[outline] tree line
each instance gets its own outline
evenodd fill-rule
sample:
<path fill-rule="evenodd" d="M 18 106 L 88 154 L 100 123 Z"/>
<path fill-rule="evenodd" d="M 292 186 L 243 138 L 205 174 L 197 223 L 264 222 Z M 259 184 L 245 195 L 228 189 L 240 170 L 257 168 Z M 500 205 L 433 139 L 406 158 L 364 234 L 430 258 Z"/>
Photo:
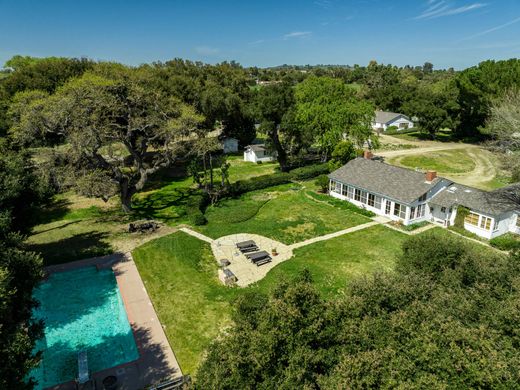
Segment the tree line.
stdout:
<path fill-rule="evenodd" d="M 505 255 L 484 251 L 443 232 L 430 232 L 409 238 L 404 244 L 395 272 L 375 274 L 350 282 L 344 295 L 325 300 L 313 284 L 311 275 L 305 271 L 294 280 L 283 281 L 269 294 L 252 292 L 238 299 L 234 304 L 232 328 L 213 343 L 198 371 L 195 387 L 202 389 L 213 388 L 226 389 L 249 388 L 304 389 L 405 388 L 452 389 L 469 388 L 517 388 L 519 383 L 520 343 L 518 304 L 520 291 L 518 287 L 520 266 L 519 254 Z"/>
<path fill-rule="evenodd" d="M 38 354 L 33 352 L 34 342 L 41 334 L 41 325 L 32 321 L 31 311 L 37 303 L 32 300 L 32 290 L 42 276 L 42 263 L 38 255 L 27 251 L 23 245 L 24 235 L 35 221 L 36 210 L 50 200 L 54 193 L 72 188 L 84 195 L 106 199 L 118 195 L 124 211 L 132 212 L 132 196 L 145 187 L 150 178 L 164 168 L 176 164 L 187 165 L 202 190 L 212 192 L 229 185 L 226 174 L 229 165 L 221 154 L 218 134 L 238 139 L 243 147 L 259 137 L 276 151 L 281 171 L 287 171 L 304 163 L 310 153 L 336 167 L 356 155 L 356 150 L 365 145 L 378 146 L 370 125 L 375 109 L 397 111 L 418 118 L 421 130 L 433 136 L 442 127 L 449 127 L 460 137 L 488 137 L 499 151 L 516 156 L 520 150 L 518 143 L 518 92 L 513 89 L 520 84 L 520 60 L 488 61 L 463 71 L 435 70 L 430 63 L 420 67 L 398 67 L 371 62 L 367 67 L 283 67 L 272 69 L 245 68 L 233 62 L 211 65 L 178 59 L 132 67 L 120 64 L 70 58 L 41 58 L 14 56 L 0 73 L 0 358 L 0 388 L 31 388 L 23 379 L 38 360 Z M 34 150 L 45 146 L 45 156 L 34 159 Z M 215 181 L 213 171 L 217 167 L 222 173 L 221 182 Z"/>

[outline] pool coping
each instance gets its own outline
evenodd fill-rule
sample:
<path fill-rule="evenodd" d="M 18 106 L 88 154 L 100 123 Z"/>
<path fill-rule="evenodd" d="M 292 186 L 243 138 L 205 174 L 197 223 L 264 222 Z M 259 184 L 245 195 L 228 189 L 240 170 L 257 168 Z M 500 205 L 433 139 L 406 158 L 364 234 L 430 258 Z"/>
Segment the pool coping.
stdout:
<path fill-rule="evenodd" d="M 109 375 L 114 375 L 118 378 L 119 388 L 126 390 L 136 390 L 171 379 L 181 378 L 183 374 L 173 351 L 170 345 L 132 257 L 131 253 L 115 253 L 110 255 L 45 267 L 46 274 L 69 271 L 89 266 L 95 266 L 99 269 L 112 269 L 114 273 L 139 354 L 139 359 L 92 373 L 91 377 L 101 389 L 102 387 L 102 380 Z M 47 388 L 54 390 L 63 390 L 76 389 L 76 381 L 70 381 Z"/>

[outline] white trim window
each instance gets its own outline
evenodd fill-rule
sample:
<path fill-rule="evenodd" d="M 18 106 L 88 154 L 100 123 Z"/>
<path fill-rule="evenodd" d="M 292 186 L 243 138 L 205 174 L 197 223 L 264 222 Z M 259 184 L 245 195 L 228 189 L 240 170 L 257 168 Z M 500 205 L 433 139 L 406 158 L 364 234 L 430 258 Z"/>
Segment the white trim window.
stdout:
<path fill-rule="evenodd" d="M 354 197 L 354 188 L 350 186 L 348 186 L 347 197 L 348 199 L 352 200 Z"/>
<path fill-rule="evenodd" d="M 332 181 L 331 191 L 336 193 L 341 194 L 341 183 L 340 183 L 336 181 Z"/>
<path fill-rule="evenodd" d="M 482 229 L 486 230 L 490 230 L 492 225 L 492 218 L 483 216 L 481 216 L 481 218 L 479 226 Z"/>
<path fill-rule="evenodd" d="M 341 194 L 346 197 L 348 197 L 348 193 L 347 192 L 349 187 L 347 185 L 343 185 L 342 188 L 342 192 Z"/>
<path fill-rule="evenodd" d="M 368 193 L 368 201 L 367 203 L 368 205 L 377 209 L 381 209 L 381 197 L 371 193 Z"/>
<path fill-rule="evenodd" d="M 406 206 L 395 202 L 394 205 L 394 213 L 393 211 L 394 216 L 404 219 L 406 218 Z"/>
<path fill-rule="evenodd" d="M 390 200 L 386 200 L 385 203 L 385 213 L 386 215 L 390 215 L 391 213 L 391 208 L 392 202 Z"/>

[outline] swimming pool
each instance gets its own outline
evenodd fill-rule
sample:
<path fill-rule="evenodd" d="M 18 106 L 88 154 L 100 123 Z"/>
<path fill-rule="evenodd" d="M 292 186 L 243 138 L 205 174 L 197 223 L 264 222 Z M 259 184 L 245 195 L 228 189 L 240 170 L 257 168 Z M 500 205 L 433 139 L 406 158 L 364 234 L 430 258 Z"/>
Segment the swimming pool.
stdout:
<path fill-rule="evenodd" d="M 65 272 L 54 273 L 35 290 L 34 296 L 40 303 L 40 307 L 35 310 L 35 317 L 45 321 L 44 338 L 37 343 L 36 348 L 43 352 L 41 365 L 33 371 L 32 376 L 38 381 L 37 390 L 75 379 L 77 375 L 77 354 L 84 349 L 87 353 L 89 370 L 94 372 L 134 360 L 138 358 L 137 348 L 116 281 L 114 273 L 111 269 L 99 270 L 93 266 Z"/>

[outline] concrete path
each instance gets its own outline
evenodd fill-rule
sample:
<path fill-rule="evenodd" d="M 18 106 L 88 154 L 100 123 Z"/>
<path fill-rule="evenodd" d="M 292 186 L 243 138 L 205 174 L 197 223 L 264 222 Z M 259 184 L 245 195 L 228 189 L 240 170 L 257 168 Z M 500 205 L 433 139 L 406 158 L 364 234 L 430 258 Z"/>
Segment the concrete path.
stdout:
<path fill-rule="evenodd" d="M 372 221 L 367 223 L 339 231 L 325 235 L 313 238 L 297 243 L 288 246 L 291 250 L 299 248 L 308 245 L 318 242 L 328 240 L 332 238 L 338 237 L 346 234 L 365 229 L 372 226 L 380 224 L 376 221 Z"/>
<path fill-rule="evenodd" d="M 179 229 L 187 234 L 188 234 L 199 239 L 208 243 L 212 244 L 215 240 L 212 239 L 202 234 L 191 229 L 186 227 L 183 227 Z"/>

